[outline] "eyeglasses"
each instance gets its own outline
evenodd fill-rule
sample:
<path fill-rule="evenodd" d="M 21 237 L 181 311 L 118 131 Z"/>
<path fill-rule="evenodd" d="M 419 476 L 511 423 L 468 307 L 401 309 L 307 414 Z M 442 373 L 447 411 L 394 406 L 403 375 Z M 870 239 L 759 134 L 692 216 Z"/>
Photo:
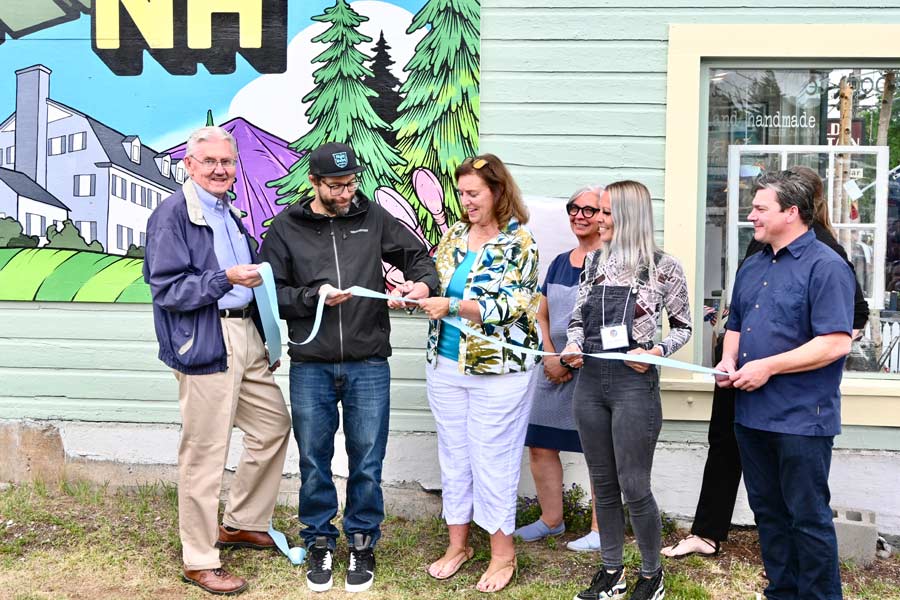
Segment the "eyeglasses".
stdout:
<path fill-rule="evenodd" d="M 326 187 L 328 187 L 332 195 L 338 195 L 342 194 L 346 190 L 352 193 L 358 189 L 359 185 L 358 179 L 350 182 L 342 184 L 330 184 L 322 182 Z"/>
<path fill-rule="evenodd" d="M 209 158 L 200 160 L 195 157 L 191 156 L 192 159 L 200 165 L 207 171 L 214 171 L 220 164 L 223 169 L 228 170 L 235 167 L 236 163 L 236 159 L 225 159 L 217 160 Z"/>
<path fill-rule="evenodd" d="M 576 217 L 580 212 L 586 220 L 591 218 L 601 210 L 590 206 L 577 206 L 574 202 L 566 204 L 566 210 L 569 216 Z"/>

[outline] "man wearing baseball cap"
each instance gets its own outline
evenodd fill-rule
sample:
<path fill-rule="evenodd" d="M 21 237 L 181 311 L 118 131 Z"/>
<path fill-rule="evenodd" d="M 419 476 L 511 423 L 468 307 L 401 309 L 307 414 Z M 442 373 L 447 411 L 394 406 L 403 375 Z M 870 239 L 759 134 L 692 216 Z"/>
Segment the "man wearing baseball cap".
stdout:
<path fill-rule="evenodd" d="M 387 303 L 375 299 L 354 297 L 344 290 L 356 285 L 376 290 L 384 289 L 382 260 L 401 270 L 407 281 L 395 291 L 410 299 L 426 298 L 437 290 L 440 283 L 426 247 L 388 212 L 359 192 L 357 175 L 364 171 L 350 145 L 329 142 L 309 153 L 309 178 L 314 193 L 285 209 L 274 219 L 262 245 L 261 258 L 271 264 L 275 276 L 280 314 L 287 322 L 291 341 L 304 341 L 312 331 L 319 295 L 325 295 L 325 309 L 318 335 L 306 345 L 290 344 L 290 395 L 294 435 L 300 451 L 299 519 L 306 527 L 300 532 L 308 549 L 307 587 L 315 592 L 331 589 L 333 556 L 339 532 L 331 522 L 338 512 L 338 501 L 331 470 L 340 403 L 349 470 L 342 528 L 350 545 L 345 590 L 352 592 L 364 591 L 373 585 L 375 566 L 374 551 L 384 514 L 381 477 L 388 432 L 390 385 L 390 322 Z M 402 307 L 402 302 L 393 301 L 391 307 Z"/>

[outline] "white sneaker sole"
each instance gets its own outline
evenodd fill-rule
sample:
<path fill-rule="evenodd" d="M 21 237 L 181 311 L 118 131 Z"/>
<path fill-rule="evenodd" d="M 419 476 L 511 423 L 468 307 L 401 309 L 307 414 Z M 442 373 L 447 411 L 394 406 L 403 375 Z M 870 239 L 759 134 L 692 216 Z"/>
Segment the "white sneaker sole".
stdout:
<path fill-rule="evenodd" d="M 307 577 L 306 584 L 308 589 L 314 592 L 322 592 L 329 591 L 333 586 L 333 578 L 331 578 L 326 582 L 321 584 L 317 584 L 311 581 Z"/>
<path fill-rule="evenodd" d="M 618 593 L 611 595 L 604 596 L 602 600 L 618 600 L 626 598 L 627 588 Z M 573 599 L 574 600 L 582 600 L 577 593 Z M 653 600 L 657 600 L 655 597 Z M 662 597 L 659 597 L 661 600 Z"/>
<path fill-rule="evenodd" d="M 362 584 L 357 584 L 355 585 L 345 581 L 345 591 L 347 592 L 354 593 L 366 591 L 372 587 L 374 581 L 374 577 L 366 582 Z"/>

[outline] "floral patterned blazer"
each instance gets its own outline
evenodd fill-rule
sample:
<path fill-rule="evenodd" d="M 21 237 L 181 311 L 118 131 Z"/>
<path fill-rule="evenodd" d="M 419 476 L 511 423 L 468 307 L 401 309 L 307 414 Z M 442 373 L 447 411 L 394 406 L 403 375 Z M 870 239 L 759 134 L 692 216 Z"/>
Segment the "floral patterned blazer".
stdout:
<path fill-rule="evenodd" d="M 540 341 L 536 319 L 540 298 L 538 286 L 538 248 L 531 233 L 514 218 L 495 238 L 487 242 L 478 253 L 467 279 L 463 299 L 477 301 L 480 306 L 482 325 L 463 320 L 465 324 L 499 341 L 529 348 L 539 348 Z M 505 349 L 460 331 L 459 371 L 469 374 L 499 374 L 527 371 L 539 361 L 538 357 Z M 459 221 L 447 231 L 438 246 L 435 256 L 436 266 L 441 284 L 441 294 L 445 294 L 453 274 L 468 252 L 469 224 Z M 436 357 L 441 321 L 431 321 L 426 352 L 427 362 L 434 363 Z"/>

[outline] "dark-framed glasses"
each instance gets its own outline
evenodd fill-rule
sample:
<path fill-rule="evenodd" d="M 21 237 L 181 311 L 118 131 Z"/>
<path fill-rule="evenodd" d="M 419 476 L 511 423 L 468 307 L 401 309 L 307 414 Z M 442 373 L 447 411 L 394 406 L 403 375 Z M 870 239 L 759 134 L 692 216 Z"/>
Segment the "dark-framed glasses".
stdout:
<path fill-rule="evenodd" d="M 349 191 L 353 193 L 358 189 L 359 185 L 358 180 L 354 180 L 348 183 L 334 184 L 330 184 L 323 182 L 323 183 L 330 191 L 332 195 L 338 195 L 342 194 L 345 190 Z"/>
<path fill-rule="evenodd" d="M 599 212 L 599 208 L 588 206 L 578 206 L 573 202 L 566 205 L 566 210 L 569 216 L 576 217 L 580 211 L 584 218 L 589 219 Z"/>

